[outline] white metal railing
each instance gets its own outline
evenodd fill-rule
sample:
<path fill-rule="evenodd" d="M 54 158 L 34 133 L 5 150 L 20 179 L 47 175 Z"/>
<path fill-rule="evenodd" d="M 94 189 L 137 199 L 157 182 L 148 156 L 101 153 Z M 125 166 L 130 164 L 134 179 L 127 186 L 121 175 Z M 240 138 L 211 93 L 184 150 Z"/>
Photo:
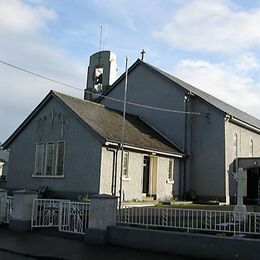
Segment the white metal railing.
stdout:
<path fill-rule="evenodd" d="M 6 208 L 5 217 L 5 221 L 3 222 L 8 223 L 9 223 L 9 221 L 12 215 L 13 211 L 13 196 L 7 196 L 6 203 Z"/>
<path fill-rule="evenodd" d="M 204 232 L 218 232 L 238 234 L 243 234 L 260 235 L 260 213 L 256 212 L 239 213 L 231 211 L 221 211 L 205 210 L 185 209 L 167 208 L 145 207 L 142 208 L 138 207 L 125 207 L 118 211 L 117 220 L 118 224 L 132 225 L 142 227 L 150 228 L 157 227 L 178 230 L 178 229 L 187 231 L 194 230 Z"/>
<path fill-rule="evenodd" d="M 33 206 L 31 224 L 31 228 L 58 227 L 59 231 L 80 234 L 85 234 L 86 229 L 88 225 L 89 207 L 90 203 L 76 202 L 72 202 L 68 200 L 44 199 L 35 199 L 33 202 Z"/>
<path fill-rule="evenodd" d="M 59 222 L 60 223 L 59 227 L 59 231 L 72 233 L 79 234 L 85 234 L 86 230 L 88 226 L 89 212 L 89 208 L 90 204 L 89 203 L 77 202 L 62 202 L 61 205 L 60 217 Z"/>
<path fill-rule="evenodd" d="M 35 199 L 33 202 L 33 206 L 31 224 L 31 228 L 42 227 L 58 227 L 59 225 L 59 219 L 60 207 L 61 203 L 65 200 L 49 199 Z"/>

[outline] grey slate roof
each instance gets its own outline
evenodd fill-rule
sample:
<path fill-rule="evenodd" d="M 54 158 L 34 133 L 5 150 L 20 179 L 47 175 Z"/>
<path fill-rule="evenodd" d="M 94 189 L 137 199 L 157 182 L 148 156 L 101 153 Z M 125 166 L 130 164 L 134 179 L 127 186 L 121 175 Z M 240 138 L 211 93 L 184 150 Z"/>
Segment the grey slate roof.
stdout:
<path fill-rule="evenodd" d="M 146 67 L 152 71 L 158 73 L 158 75 L 162 76 L 175 83 L 187 90 L 191 92 L 200 98 L 218 109 L 223 112 L 233 117 L 251 125 L 260 129 L 260 120 L 234 107 L 215 97 L 189 84 L 183 81 L 164 71 L 163 71 L 156 67 L 140 60 L 139 58 L 129 69 L 129 73 L 135 69 L 138 65 L 142 65 Z M 120 81 L 124 79 L 125 75 L 125 73 L 120 76 L 120 77 L 107 91 L 107 92 L 103 94 L 106 95 L 116 87 L 116 86 Z M 101 97 L 97 99 L 98 103 L 103 98 Z"/>
<path fill-rule="evenodd" d="M 55 91 L 51 91 L 43 100 L 22 123 L 8 139 L 2 145 L 4 149 L 7 149 L 12 142 L 42 108 L 47 103 L 50 98 L 56 98 L 70 110 L 78 118 L 95 132 L 103 142 L 121 143 L 122 137 L 122 131 L 123 117 L 121 112 L 107 108 L 103 105 L 89 101 L 77 98 L 61 93 Z M 166 153 L 183 156 L 184 154 L 170 142 L 163 137 L 157 132 L 136 116 L 126 114 L 125 129 L 125 144 L 129 146 L 146 150 L 151 150 L 160 153 Z"/>
<path fill-rule="evenodd" d="M 122 128 L 123 120 L 122 113 L 118 111 L 107 108 L 103 105 L 88 101 L 69 96 L 58 92 L 53 92 L 55 96 L 59 98 L 75 113 L 88 125 L 103 138 L 107 141 L 113 142 L 120 143 L 122 139 Z M 181 154 L 181 152 L 172 144 L 145 123 L 139 118 L 135 116 L 127 114 L 126 116 L 125 131 L 125 144 L 140 148 L 142 148 L 175 154 Z"/>

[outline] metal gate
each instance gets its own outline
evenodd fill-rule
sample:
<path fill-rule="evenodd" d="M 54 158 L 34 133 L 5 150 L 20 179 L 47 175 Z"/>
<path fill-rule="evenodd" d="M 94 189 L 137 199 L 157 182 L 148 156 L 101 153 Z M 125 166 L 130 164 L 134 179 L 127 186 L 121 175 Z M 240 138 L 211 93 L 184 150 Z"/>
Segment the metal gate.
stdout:
<path fill-rule="evenodd" d="M 59 225 L 59 218 L 61 203 L 65 201 L 64 200 L 44 199 L 35 199 L 33 202 L 33 207 L 31 224 L 31 228 L 42 227 L 58 227 Z"/>
<path fill-rule="evenodd" d="M 6 205 L 6 217 L 5 219 L 6 223 L 9 223 L 10 218 L 12 217 L 13 211 L 13 203 L 14 199 L 13 196 L 7 196 Z"/>
<path fill-rule="evenodd" d="M 60 212 L 59 219 L 59 231 L 72 233 L 81 234 L 85 234 L 86 230 L 88 226 L 89 212 L 89 208 L 90 204 L 88 203 L 76 202 L 66 201 L 68 202 L 61 202 Z"/>
<path fill-rule="evenodd" d="M 6 223 L 8 224 L 11 217 L 12 217 L 13 211 L 13 196 L 7 196 L 5 201 L 3 198 L 1 198 L 0 203 L 0 212 L 5 212 L 5 214 L 0 214 L 0 223 Z"/>

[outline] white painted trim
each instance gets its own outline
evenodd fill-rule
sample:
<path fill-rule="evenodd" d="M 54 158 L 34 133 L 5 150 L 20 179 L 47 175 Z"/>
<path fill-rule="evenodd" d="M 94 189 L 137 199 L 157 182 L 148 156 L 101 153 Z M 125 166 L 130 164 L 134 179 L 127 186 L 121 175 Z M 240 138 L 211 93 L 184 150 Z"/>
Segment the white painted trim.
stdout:
<path fill-rule="evenodd" d="M 231 122 L 243 127 L 255 132 L 259 134 L 260 134 L 260 129 L 249 124 L 242 121 L 231 116 L 229 120 Z"/>
<path fill-rule="evenodd" d="M 55 171 L 55 176 L 64 176 L 64 170 L 65 166 L 64 168 L 65 162 L 65 148 L 66 150 L 65 140 L 60 140 L 56 142 L 56 151 L 55 166 L 54 173 Z M 61 175 L 57 175 L 57 169 L 58 155 L 58 151 L 59 143 L 64 143 L 64 147 L 63 162 L 63 174 Z"/>
<path fill-rule="evenodd" d="M 60 140 L 58 141 L 41 142 L 37 142 L 35 146 L 36 147 L 35 152 L 35 156 L 34 171 L 32 175 L 32 177 L 47 178 L 64 178 L 65 152 L 66 147 L 65 142 L 66 144 L 65 140 Z M 43 169 L 42 175 L 37 175 L 35 174 L 36 166 L 36 161 L 37 147 L 39 144 L 43 144 L 44 147 L 43 148 L 44 152 L 42 160 L 43 167 L 42 171 Z M 46 168 L 47 152 L 47 148 L 48 144 L 53 144 L 54 148 L 53 159 L 53 170 L 52 175 L 46 175 Z M 58 149 L 58 144 L 63 142 L 64 144 L 63 165 L 63 174 L 61 175 L 57 175 L 57 167 Z"/>
<path fill-rule="evenodd" d="M 129 157 L 130 157 L 129 155 L 129 151 L 124 151 L 123 154 L 123 169 L 122 180 L 130 180 L 129 175 Z M 124 175 L 124 158 L 125 154 L 127 157 L 127 165 L 125 170 L 126 170 L 127 175 Z"/>
<path fill-rule="evenodd" d="M 45 145 L 45 156 L 44 171 L 44 176 L 52 176 L 55 172 L 54 165 L 55 167 L 55 161 L 54 163 L 55 157 L 55 142 L 53 141 L 48 141 L 50 142 L 46 142 Z M 47 165 L 47 161 L 48 149 L 48 145 L 51 144 L 53 145 L 53 149 L 52 164 L 52 170 L 51 175 L 47 175 L 46 173 Z"/>
<path fill-rule="evenodd" d="M 174 175 L 175 171 L 173 170 L 175 170 L 174 166 L 175 162 L 174 159 L 168 159 L 168 178 L 166 182 L 168 183 L 172 182 L 170 183 L 174 183 L 174 178 L 175 176 L 174 177 L 175 173 Z M 171 168 L 169 173 L 169 165 L 171 161 Z M 170 174 L 172 178 L 169 178 L 169 176 Z"/>
<path fill-rule="evenodd" d="M 131 177 L 122 177 L 122 180 L 125 181 L 130 181 L 131 179 Z"/>
<path fill-rule="evenodd" d="M 37 175 L 35 174 L 36 170 L 37 158 L 38 160 L 37 155 L 37 151 L 38 145 L 42 144 L 43 146 L 43 153 L 42 162 L 41 162 L 43 167 L 44 168 L 40 170 L 44 171 L 41 173 L 44 174 L 45 172 L 45 166 L 44 162 L 45 156 L 45 142 L 37 142 L 35 145 L 35 152 L 34 161 L 35 159 L 34 166 L 34 170 L 33 175 L 36 176 L 44 176 L 42 175 Z"/>
<path fill-rule="evenodd" d="M 154 150 L 143 148 L 141 148 L 129 145 L 124 145 L 125 148 L 133 149 L 134 150 L 147 152 L 154 153 L 158 155 L 163 155 L 173 157 L 183 158 L 183 155 L 176 154 L 164 152 L 161 152 Z M 110 142 L 106 142 L 105 145 L 111 145 L 119 147 L 119 144 L 118 143 Z"/>
<path fill-rule="evenodd" d="M 33 178 L 64 178 L 64 175 L 32 175 Z"/>

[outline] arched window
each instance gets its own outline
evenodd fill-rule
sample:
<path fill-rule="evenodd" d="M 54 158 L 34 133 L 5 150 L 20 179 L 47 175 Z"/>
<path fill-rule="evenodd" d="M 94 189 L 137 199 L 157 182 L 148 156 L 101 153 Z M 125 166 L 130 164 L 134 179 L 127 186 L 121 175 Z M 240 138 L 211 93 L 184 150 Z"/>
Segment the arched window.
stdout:
<path fill-rule="evenodd" d="M 234 133 L 233 138 L 233 158 L 234 162 L 233 167 L 233 171 L 236 172 L 238 167 L 238 159 L 237 161 L 238 153 L 238 137 L 237 133 Z"/>
<path fill-rule="evenodd" d="M 250 141 L 250 145 L 249 143 L 250 147 L 250 151 L 249 156 L 252 157 L 253 157 L 254 151 L 254 142 L 252 138 Z"/>
<path fill-rule="evenodd" d="M 238 156 L 238 135 L 235 133 L 234 132 L 233 139 L 233 159 L 236 159 Z"/>

